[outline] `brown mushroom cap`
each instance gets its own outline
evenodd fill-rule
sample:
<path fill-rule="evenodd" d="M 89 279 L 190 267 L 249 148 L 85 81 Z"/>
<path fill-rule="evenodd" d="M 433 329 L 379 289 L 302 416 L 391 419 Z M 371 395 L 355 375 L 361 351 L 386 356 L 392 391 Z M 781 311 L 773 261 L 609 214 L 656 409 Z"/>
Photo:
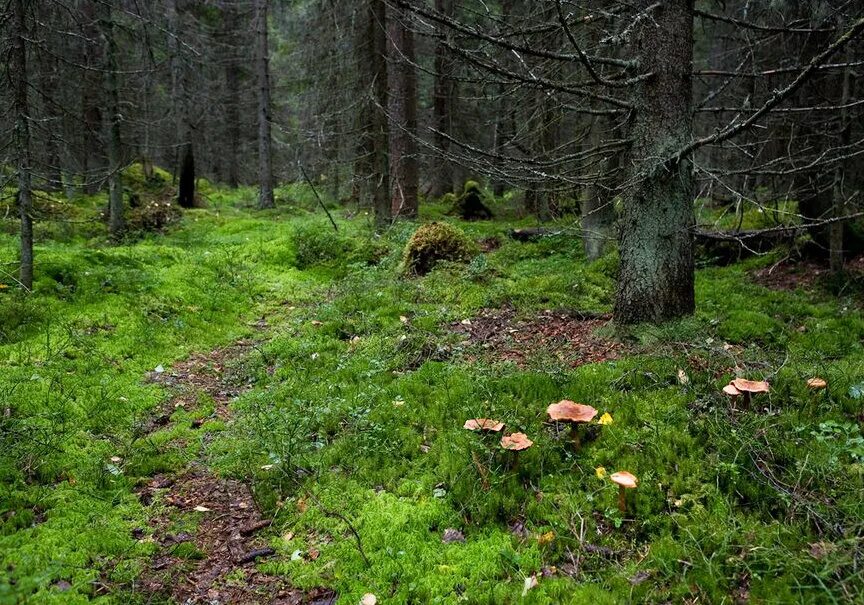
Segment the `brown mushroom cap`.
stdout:
<path fill-rule="evenodd" d="M 524 450 L 532 446 L 533 442 L 524 433 L 518 432 L 503 436 L 500 443 L 502 448 L 513 451 L 519 451 Z"/>
<path fill-rule="evenodd" d="M 588 405 L 578 404 L 569 400 L 562 400 L 557 403 L 549 405 L 547 409 L 548 414 L 552 420 L 558 421 L 578 423 L 588 423 L 597 415 L 598 410 Z"/>
<path fill-rule="evenodd" d="M 827 382 L 823 379 L 818 377 L 814 377 L 807 380 L 807 384 L 808 388 L 816 390 L 822 389 L 826 388 Z"/>
<path fill-rule="evenodd" d="M 619 486 L 629 489 L 636 488 L 638 484 L 638 478 L 626 471 L 619 471 L 610 475 L 610 479 Z"/>
<path fill-rule="evenodd" d="M 765 393 L 769 392 L 770 388 L 769 384 L 765 381 L 753 381 L 740 378 L 735 378 L 730 384 L 732 385 L 741 392 L 756 393 Z"/>
<path fill-rule="evenodd" d="M 474 419 L 469 419 L 464 423 L 463 428 L 468 430 L 475 431 L 500 432 L 504 427 L 504 423 L 493 419 L 479 418 Z"/>
<path fill-rule="evenodd" d="M 723 392 L 728 395 L 732 397 L 736 397 L 742 394 L 740 390 L 732 383 L 731 383 L 723 387 Z"/>

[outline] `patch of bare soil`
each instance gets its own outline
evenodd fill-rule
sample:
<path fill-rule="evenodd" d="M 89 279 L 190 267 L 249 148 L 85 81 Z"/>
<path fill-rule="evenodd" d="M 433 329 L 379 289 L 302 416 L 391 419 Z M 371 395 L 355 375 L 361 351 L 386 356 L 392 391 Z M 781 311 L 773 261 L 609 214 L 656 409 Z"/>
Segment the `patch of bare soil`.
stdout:
<path fill-rule="evenodd" d="M 263 517 L 254 500 L 250 487 L 242 482 L 218 476 L 198 459 L 174 476 L 158 475 L 138 491 L 145 506 L 157 499 L 164 504 L 164 512 L 151 519 L 150 523 L 160 547 L 148 570 L 139 581 L 145 592 L 156 597 L 167 597 L 180 604 L 235 605 L 269 604 L 280 605 L 326 605 L 335 603 L 337 594 L 324 588 L 302 591 L 291 587 L 281 578 L 259 572 L 255 562 L 275 554 L 257 534 L 269 526 L 272 519 Z M 233 360 L 243 358 L 256 343 L 242 340 L 229 347 L 195 355 L 167 370 L 150 374 L 150 379 L 171 388 L 174 393 L 160 414 L 151 423 L 153 429 L 170 424 L 170 416 L 177 407 L 193 408 L 200 393 L 208 395 L 215 401 L 215 416 L 230 421 L 229 403 L 252 386 L 248 382 L 238 381 L 228 368 Z M 197 515 L 198 522 L 193 532 L 171 533 L 174 521 L 182 515 Z"/>
<path fill-rule="evenodd" d="M 752 272 L 755 282 L 770 289 L 791 291 L 799 289 L 809 291 L 819 289 L 820 283 L 831 274 L 826 264 L 808 260 L 799 260 L 785 259 L 778 263 Z M 846 270 L 850 278 L 859 280 L 864 279 L 864 255 L 850 260 L 846 263 Z"/>
<path fill-rule="evenodd" d="M 596 334 L 597 329 L 606 325 L 611 321 L 611 315 L 602 315 L 563 310 L 545 311 L 534 317 L 518 318 L 513 308 L 485 309 L 476 317 L 451 324 L 453 331 L 467 335 L 470 344 L 477 346 L 481 352 L 468 357 L 511 361 L 524 368 L 530 359 L 542 355 L 552 355 L 571 367 L 617 359 L 628 352 L 627 346 L 621 342 L 601 337 Z"/>

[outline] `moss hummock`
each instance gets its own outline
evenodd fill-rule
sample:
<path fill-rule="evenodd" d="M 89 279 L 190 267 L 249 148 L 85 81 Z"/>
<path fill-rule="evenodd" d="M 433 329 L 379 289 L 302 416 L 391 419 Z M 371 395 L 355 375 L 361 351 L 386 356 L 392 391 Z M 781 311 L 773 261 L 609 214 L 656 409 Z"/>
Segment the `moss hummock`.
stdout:
<path fill-rule="evenodd" d="M 465 262 L 469 261 L 473 253 L 473 246 L 464 233 L 457 228 L 446 223 L 433 222 L 424 225 L 417 229 L 408 242 L 403 253 L 403 262 L 404 272 L 409 275 L 424 275 L 430 272 L 439 261 Z"/>

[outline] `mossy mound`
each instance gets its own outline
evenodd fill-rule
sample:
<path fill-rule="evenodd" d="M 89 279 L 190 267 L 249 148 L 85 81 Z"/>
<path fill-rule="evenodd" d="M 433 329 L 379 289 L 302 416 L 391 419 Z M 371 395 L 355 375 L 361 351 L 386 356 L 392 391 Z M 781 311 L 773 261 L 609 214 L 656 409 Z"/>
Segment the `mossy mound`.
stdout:
<path fill-rule="evenodd" d="M 483 199 L 482 192 L 479 185 L 476 181 L 468 180 L 465 184 L 463 193 L 458 200 L 456 204 L 456 211 L 463 220 L 488 220 L 494 218 L 491 210 L 484 204 Z"/>
<path fill-rule="evenodd" d="M 424 275 L 430 272 L 439 261 L 468 262 L 472 256 L 473 248 L 472 243 L 461 230 L 447 223 L 432 222 L 421 226 L 417 229 L 408 242 L 403 253 L 403 262 L 404 272 L 409 275 Z"/>
<path fill-rule="evenodd" d="M 181 209 L 169 199 L 150 201 L 142 204 L 138 207 L 131 209 L 128 215 L 128 226 L 130 230 L 142 232 L 163 232 L 171 225 L 179 221 L 182 216 Z"/>

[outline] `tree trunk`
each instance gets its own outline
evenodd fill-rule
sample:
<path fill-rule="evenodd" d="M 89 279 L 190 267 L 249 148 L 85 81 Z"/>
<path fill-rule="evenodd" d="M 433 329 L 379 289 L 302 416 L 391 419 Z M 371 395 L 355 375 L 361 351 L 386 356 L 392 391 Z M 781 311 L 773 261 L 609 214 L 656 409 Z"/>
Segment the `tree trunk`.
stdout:
<path fill-rule="evenodd" d="M 373 203 L 376 228 L 380 229 L 389 225 L 392 219 L 392 210 L 390 197 L 389 152 L 389 125 L 385 111 L 388 105 L 387 35 L 386 26 L 386 5 L 384 0 L 368 0 L 367 21 L 368 34 L 367 41 L 368 62 L 372 86 L 373 103 L 370 107 L 368 128 L 369 142 L 370 181 L 373 192 Z"/>
<path fill-rule="evenodd" d="M 653 12 L 654 18 L 641 21 L 635 42 L 640 66 L 654 72 L 654 76 L 635 88 L 632 100 L 635 109 L 630 135 L 632 143 L 627 160 L 629 185 L 624 200 L 620 234 L 620 272 L 615 309 L 615 320 L 622 324 L 665 321 L 692 313 L 695 307 L 693 246 L 691 230 L 694 223 L 692 162 L 688 159 L 674 163 L 660 164 L 656 158 L 666 158 L 692 140 L 692 101 L 691 68 L 693 53 L 693 0 L 670 0 Z M 637 11 L 647 9 L 652 0 L 636 2 Z"/>
<path fill-rule="evenodd" d="M 414 35 L 410 28 L 410 11 L 403 9 L 393 8 L 389 19 L 391 69 L 389 74 L 391 95 L 389 101 L 390 125 L 390 153 L 391 205 L 393 217 L 401 218 L 415 218 L 418 213 L 418 175 L 416 138 L 417 130 L 417 77 L 415 65 Z"/>
<path fill-rule="evenodd" d="M 186 208 L 193 208 L 195 204 L 195 165 L 193 145 L 190 142 L 183 145 L 181 164 L 179 173 L 178 202 L 181 207 Z"/>
<path fill-rule="evenodd" d="M 225 35 L 229 48 L 224 71 L 226 92 L 225 101 L 225 124 L 227 144 L 226 155 L 226 180 L 229 187 L 234 188 L 239 186 L 240 99 L 240 70 L 237 57 L 233 54 L 238 52 L 235 33 L 239 20 L 239 15 L 233 4 L 229 3 L 226 8 L 225 19 L 225 28 L 231 32 Z"/>
<path fill-rule="evenodd" d="M 83 30 L 86 37 L 84 48 L 83 64 L 89 68 L 83 72 L 82 107 L 83 136 L 81 150 L 81 166 L 84 183 L 83 189 L 86 194 L 93 195 L 98 192 L 101 181 L 101 170 L 103 166 L 101 137 L 103 118 L 98 94 L 103 88 L 101 67 L 103 62 L 99 52 L 101 45 L 97 43 L 100 34 L 97 22 L 98 10 L 96 0 L 87 0 L 81 4 L 84 21 Z"/>
<path fill-rule="evenodd" d="M 275 204 L 273 189 L 272 154 L 270 100 L 269 54 L 268 39 L 268 0 L 256 0 L 257 48 L 256 62 L 257 66 L 258 88 L 258 127 L 259 169 L 259 209 L 273 208 Z"/>
<path fill-rule="evenodd" d="M 842 274 L 844 267 L 844 231 L 846 227 L 843 221 L 839 220 L 829 225 L 829 254 L 830 270 L 835 274 Z M 839 119 L 839 146 L 843 147 L 849 144 L 851 138 L 850 134 L 851 126 L 848 120 L 848 112 L 846 108 L 850 98 L 851 78 L 851 71 L 848 67 L 843 70 L 840 101 L 841 107 Z M 835 165 L 832 192 L 832 218 L 838 219 L 846 215 L 846 206 L 844 192 L 845 168 L 843 159 Z M 845 54 L 845 62 L 852 62 L 852 54 L 847 46 Z"/>
<path fill-rule="evenodd" d="M 583 247 L 587 259 L 592 261 L 601 257 L 606 251 L 607 243 L 612 237 L 615 215 L 614 207 L 615 191 L 618 184 L 618 173 L 620 169 L 620 153 L 613 150 L 602 166 L 603 174 L 595 177 L 592 183 L 587 189 L 585 197 L 581 202 L 581 220 Z M 610 130 L 613 139 L 620 138 L 620 130 L 614 127 Z M 599 142 L 603 135 L 595 133 L 592 138 Z M 603 121 L 598 119 L 595 128 Z M 612 118 L 610 122 L 615 122 L 618 118 Z"/>
<path fill-rule="evenodd" d="M 26 42 L 25 11 L 24 0 L 12 0 L 12 15 L 14 31 L 10 58 L 14 89 L 13 108 L 15 119 L 15 143 L 17 158 L 18 202 L 21 225 L 20 258 L 20 272 L 19 279 L 22 286 L 28 290 L 32 289 L 33 281 L 33 233 L 32 210 L 32 160 L 29 115 Z"/>
<path fill-rule="evenodd" d="M 108 178 L 109 196 L 109 232 L 112 238 L 117 240 L 122 237 L 124 229 L 124 216 L 121 147 L 122 143 L 120 126 L 121 118 L 119 99 L 118 65 L 112 6 L 109 2 L 105 5 L 106 19 L 104 34 L 107 71 L 105 75 L 106 94 L 109 116 L 109 129 L 108 148 L 109 170 Z"/>
<path fill-rule="evenodd" d="M 438 40 L 435 46 L 434 61 L 433 110 L 434 143 L 436 150 L 432 172 L 431 196 L 437 198 L 454 190 L 454 171 L 449 157 L 450 142 L 448 135 L 452 135 L 452 115 L 456 84 L 452 77 L 454 62 L 444 42 Z M 435 9 L 448 17 L 454 17 L 454 0 L 435 0 Z"/>

